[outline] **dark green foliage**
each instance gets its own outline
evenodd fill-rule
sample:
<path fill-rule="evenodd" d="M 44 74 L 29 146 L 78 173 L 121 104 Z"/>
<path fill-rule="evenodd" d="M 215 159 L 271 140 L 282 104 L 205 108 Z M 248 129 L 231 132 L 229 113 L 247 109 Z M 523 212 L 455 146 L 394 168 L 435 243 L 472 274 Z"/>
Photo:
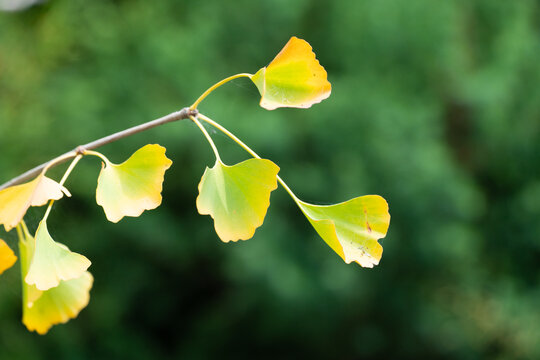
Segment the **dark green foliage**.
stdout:
<path fill-rule="evenodd" d="M 282 190 L 273 193 L 266 221 L 251 241 L 225 245 L 215 236 L 210 219 L 196 215 L 194 188 L 213 156 L 197 129 L 190 123 L 170 124 L 110 145 L 103 150 L 121 159 L 149 141 L 164 145 L 175 164 L 166 175 L 163 206 L 136 219 L 123 219 L 118 225 L 108 224 L 90 194 L 98 174 L 97 167 L 81 165 L 67 184 L 74 196 L 57 204 L 48 224 L 56 228 L 56 238 L 90 258 L 96 280 L 90 305 L 77 319 L 41 337 L 27 332 L 21 322 L 18 271 L 9 269 L 0 279 L 0 359 L 190 358 L 303 358 L 354 359 L 360 358 L 517 359 L 540 358 L 540 74 L 539 3 L 532 1 L 431 1 L 427 0 L 329 1 L 62 1 L 52 1 L 20 13 L 0 13 L 0 183 L 74 146 L 190 105 L 207 86 L 233 73 L 257 71 L 294 34 L 311 42 L 333 85 L 332 97 L 308 111 L 282 109 L 270 112 L 258 108 L 258 90 L 247 80 L 238 80 L 214 93 L 201 107 L 201 111 L 218 119 L 260 154 L 276 161 L 284 170 L 281 174 L 302 199 L 314 203 L 336 203 L 360 194 L 380 194 L 389 201 L 392 220 L 380 266 L 370 270 L 346 264 L 322 242 Z M 223 136 L 215 136 L 225 161 L 232 163 L 247 157 Z M 28 222 L 34 231 L 43 209 L 31 211 Z M 0 233 L 12 247 L 16 242 L 14 234 Z"/>

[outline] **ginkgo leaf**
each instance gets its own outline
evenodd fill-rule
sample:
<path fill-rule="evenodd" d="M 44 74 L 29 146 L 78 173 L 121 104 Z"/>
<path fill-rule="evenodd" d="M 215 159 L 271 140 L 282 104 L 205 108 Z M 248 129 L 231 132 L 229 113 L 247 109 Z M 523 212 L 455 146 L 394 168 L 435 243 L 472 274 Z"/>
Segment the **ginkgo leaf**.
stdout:
<path fill-rule="evenodd" d="M 17 258 L 14 253 L 11 249 L 5 242 L 4 240 L 0 239 L 0 274 L 1 274 L 6 270 L 12 267 L 16 261 L 18 259 Z"/>
<path fill-rule="evenodd" d="M 286 45 L 268 66 L 260 69 L 256 74 L 252 75 L 251 79 L 257 87 L 261 95 L 260 105 L 264 108 L 271 110 L 281 107 L 309 108 L 313 104 L 318 103 L 330 96 L 331 86 L 327 79 L 327 73 L 316 58 L 309 43 L 296 37 L 292 37 Z"/>
<path fill-rule="evenodd" d="M 108 220 L 115 223 L 119 221 L 125 216 L 138 217 L 145 211 L 157 208 L 162 202 L 161 194 L 165 171 L 171 166 L 172 161 L 165 156 L 165 147 L 155 144 L 145 146 L 138 150 L 126 161 L 119 165 L 108 162 L 104 163 L 98 181 L 96 196 L 97 203 L 103 207 Z"/>
<path fill-rule="evenodd" d="M 45 334 L 54 325 L 66 322 L 73 318 L 77 317 L 80 311 L 88 305 L 90 296 L 89 293 L 93 283 L 93 276 L 88 272 L 84 272 L 79 278 L 61 282 L 58 286 L 42 293 L 40 297 L 30 306 L 26 305 L 23 309 L 23 322 L 29 331 L 35 331 L 41 334 Z"/>
<path fill-rule="evenodd" d="M 199 213 L 203 215 L 210 215 L 214 220 L 215 230 L 221 240 L 225 242 L 250 239 L 254 235 L 256 228 L 262 225 L 265 216 L 270 203 L 270 193 L 277 188 L 277 174 L 280 168 L 269 160 L 261 159 L 249 159 L 233 166 L 228 166 L 217 160 L 213 168 L 207 168 L 198 186 L 199 192 L 196 202 Z"/>
<path fill-rule="evenodd" d="M 34 253 L 30 263 L 28 273 L 25 278 L 25 282 L 29 285 L 35 285 L 37 289 L 44 291 L 59 285 L 60 281 L 65 280 L 77 279 L 87 270 L 91 263 L 85 256 L 72 252 L 64 245 L 53 240 L 48 231 L 46 222 L 42 221 L 39 226 L 35 238 L 36 245 Z"/>
<path fill-rule="evenodd" d="M 390 216 L 387 203 L 384 198 L 377 195 L 368 195 L 355 198 L 339 204 L 324 206 L 313 205 L 300 201 L 296 201 L 303 212 L 317 232 L 330 247 L 348 263 L 355 261 L 362 266 L 371 268 L 379 263 L 382 255 L 383 249 L 377 240 L 385 236 L 389 226 Z"/>
<path fill-rule="evenodd" d="M 89 301 L 89 292 L 93 283 L 93 276 L 85 270 L 80 277 L 66 281 L 61 281 L 58 286 L 45 291 L 40 291 L 33 285 L 29 285 L 23 281 L 23 322 L 29 331 L 35 331 L 41 334 L 45 334 L 54 325 L 61 323 L 65 323 L 69 320 L 76 317 L 82 309 L 86 307 Z M 27 274 L 30 260 L 34 256 L 35 241 L 29 234 L 25 234 L 25 240 L 19 242 L 21 261 L 21 270 L 23 279 Z"/>
<path fill-rule="evenodd" d="M 68 190 L 53 180 L 42 174 L 35 179 L 27 183 L 10 187 L 0 191 L 0 224 L 3 224 L 6 230 L 9 231 L 17 225 L 22 219 L 30 206 L 40 206 L 44 205 L 50 200 L 58 200 L 64 195 L 71 196 Z"/>

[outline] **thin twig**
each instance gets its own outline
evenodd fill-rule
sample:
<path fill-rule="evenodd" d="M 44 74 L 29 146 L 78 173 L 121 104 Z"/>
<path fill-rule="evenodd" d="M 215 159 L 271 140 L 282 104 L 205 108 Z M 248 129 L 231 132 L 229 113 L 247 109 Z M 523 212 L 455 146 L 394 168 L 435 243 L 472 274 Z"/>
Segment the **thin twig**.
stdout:
<path fill-rule="evenodd" d="M 92 150 L 105 145 L 146 130 L 171 122 L 188 118 L 191 116 L 196 116 L 199 112 L 195 109 L 191 109 L 187 107 L 160 118 L 141 124 L 113 134 L 83 145 L 77 147 L 73 150 L 69 151 L 63 154 L 54 159 L 63 158 L 62 160 L 55 163 L 54 166 L 58 165 L 84 152 L 84 150 Z M 24 173 L 1 185 L 0 186 L 0 190 L 4 189 L 11 186 L 19 184 L 36 176 L 50 163 L 54 161 L 53 159 L 34 168 Z"/>

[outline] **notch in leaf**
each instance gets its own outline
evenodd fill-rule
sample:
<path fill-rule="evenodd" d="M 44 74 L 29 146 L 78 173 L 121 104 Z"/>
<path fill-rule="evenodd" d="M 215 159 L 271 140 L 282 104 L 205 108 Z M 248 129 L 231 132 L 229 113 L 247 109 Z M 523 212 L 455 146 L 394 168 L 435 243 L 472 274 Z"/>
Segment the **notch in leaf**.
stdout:
<path fill-rule="evenodd" d="M 261 95 L 260 105 L 265 109 L 272 110 L 281 107 L 307 108 L 329 97 L 331 92 L 331 85 L 327 78 L 327 73 L 316 58 L 311 46 L 306 41 L 293 36 L 268 66 L 262 68 L 255 74 L 250 77 L 258 89 Z"/>
<path fill-rule="evenodd" d="M 29 285 L 35 285 L 37 289 L 44 291 L 58 286 L 62 280 L 66 280 L 77 279 L 87 270 L 91 263 L 86 257 L 77 253 L 71 251 L 64 245 L 53 240 L 48 231 L 46 222 L 43 220 L 40 224 L 36 233 L 35 242 L 35 249 L 31 258 L 28 273 L 25 277 L 25 282 Z"/>
<path fill-rule="evenodd" d="M 64 196 L 71 196 L 68 190 L 55 181 L 47 177 L 41 173 L 37 178 L 27 183 L 10 187 L 0 191 L 0 224 L 4 225 L 6 231 L 9 231 L 16 226 L 23 218 L 26 212 L 30 206 L 43 206 L 50 200 L 58 200 Z"/>
<path fill-rule="evenodd" d="M 347 263 L 354 261 L 363 267 L 371 268 L 379 263 L 382 256 L 383 249 L 377 240 L 386 236 L 390 220 L 390 215 L 388 211 L 388 205 L 383 197 L 376 195 L 368 195 L 355 198 L 339 204 L 326 206 L 319 206 L 310 204 L 297 200 L 299 206 L 317 232 L 330 247 Z"/>
<path fill-rule="evenodd" d="M 268 159 L 249 159 L 233 166 L 226 166 L 218 159 L 213 168 L 207 168 L 198 186 L 199 192 L 196 202 L 198 211 L 202 215 L 209 215 L 213 218 L 216 232 L 223 242 L 243 240 L 249 239 L 254 235 L 256 228 L 262 225 L 270 202 L 270 193 L 277 188 L 277 174 L 280 168 Z"/>
<path fill-rule="evenodd" d="M 15 263 L 17 259 L 17 258 L 14 253 L 11 249 L 5 242 L 4 240 L 0 239 L 0 274 L 1 274 L 6 270 L 12 267 Z"/>
<path fill-rule="evenodd" d="M 165 156 L 165 148 L 156 144 L 149 144 L 136 151 L 130 158 L 120 165 L 113 164 L 104 158 L 103 166 L 99 176 L 96 194 L 97 204 L 103 207 L 106 216 L 109 221 L 116 223 L 125 216 L 138 217 L 145 211 L 157 208 L 162 202 L 161 192 L 165 172 L 173 162 Z"/>
<path fill-rule="evenodd" d="M 90 297 L 89 293 L 93 283 L 93 277 L 88 271 L 84 271 L 78 278 L 60 282 L 57 286 L 45 291 L 38 290 L 35 286 L 23 282 L 23 322 L 29 331 L 35 331 L 43 335 L 54 325 L 64 323 L 77 316 L 81 310 L 87 306 Z M 20 240 L 19 245 L 21 260 L 21 267 L 22 277 L 25 278 L 28 274 L 30 260 L 34 257 L 35 243 L 35 239 L 24 229 L 24 238 Z"/>

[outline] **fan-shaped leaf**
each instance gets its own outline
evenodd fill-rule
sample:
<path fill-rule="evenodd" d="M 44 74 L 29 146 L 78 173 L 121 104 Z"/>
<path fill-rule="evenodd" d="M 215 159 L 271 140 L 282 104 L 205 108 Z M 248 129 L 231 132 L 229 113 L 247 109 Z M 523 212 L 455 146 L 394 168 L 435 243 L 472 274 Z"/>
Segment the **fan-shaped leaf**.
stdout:
<path fill-rule="evenodd" d="M 45 334 L 54 325 L 67 322 L 70 318 L 75 318 L 79 313 L 89 303 L 89 292 L 92 286 L 93 278 L 89 272 L 85 271 L 81 276 L 75 279 L 60 282 L 58 286 L 45 291 L 40 291 L 33 285 L 29 285 L 23 281 L 23 322 L 29 331 L 35 331 L 41 334 Z M 21 269 L 23 278 L 27 275 L 30 261 L 34 255 L 35 241 L 29 234 L 25 234 L 25 240 L 19 242 L 21 261 Z"/>
<path fill-rule="evenodd" d="M 0 239 L 0 274 L 1 274 L 6 270 L 12 267 L 16 261 L 18 259 L 17 258 L 14 253 L 11 249 L 5 242 L 4 240 Z"/>
<path fill-rule="evenodd" d="M 348 263 L 355 261 L 362 266 L 370 268 L 378 264 L 381 259 L 383 248 L 376 240 L 385 237 L 390 221 L 387 202 L 381 197 L 377 195 L 366 195 L 339 204 L 327 206 L 318 206 L 299 201 L 298 204 L 305 215 L 318 233 L 329 246 Z"/>
<path fill-rule="evenodd" d="M 23 309 L 23 322 L 29 331 L 35 331 L 41 334 L 45 334 L 54 325 L 66 322 L 73 318 L 77 317 L 80 311 L 88 305 L 90 296 L 89 293 L 93 283 L 93 277 L 87 270 L 79 278 L 61 282 L 58 286 L 42 293 L 40 297 L 34 302 L 32 306 L 26 305 Z"/>
<path fill-rule="evenodd" d="M 313 104 L 318 103 L 330 96 L 331 86 L 327 79 L 327 74 L 316 58 L 308 42 L 293 36 L 281 51 L 268 66 L 259 70 L 251 79 L 257 87 L 261 95 L 260 105 L 264 108 L 271 110 L 281 107 L 309 108 Z"/>
<path fill-rule="evenodd" d="M 125 216 L 138 217 L 145 210 L 155 209 L 161 204 L 162 198 L 161 194 L 165 171 L 171 166 L 172 161 L 165 156 L 166 149 L 159 145 L 154 144 L 145 146 L 138 150 L 126 161 L 119 165 L 108 162 L 104 164 L 98 179 L 98 184 L 96 194 L 97 203 L 103 207 L 108 220 L 115 223 L 119 221 Z"/>
<path fill-rule="evenodd" d="M 61 280 L 66 280 L 77 279 L 87 270 L 91 263 L 87 258 L 82 255 L 70 251 L 65 245 L 55 242 L 51 237 L 48 231 L 46 222 L 42 221 L 37 229 L 35 240 L 36 244 L 35 249 L 25 280 L 28 285 L 35 285 L 37 289 L 44 291 L 58 286 Z"/>
<path fill-rule="evenodd" d="M 44 205 L 50 200 L 58 200 L 64 195 L 71 196 L 68 190 L 53 180 L 41 174 L 35 179 L 27 183 L 21 185 L 17 185 L 0 191 L 0 224 L 3 224 L 6 230 L 9 231 L 17 225 L 22 219 L 30 206 L 40 206 Z"/>
<path fill-rule="evenodd" d="M 251 239 L 255 231 L 262 224 L 270 203 L 270 193 L 277 188 L 277 174 L 280 168 L 269 160 L 261 159 L 250 159 L 233 166 L 227 166 L 218 160 L 212 169 L 207 168 L 198 187 L 199 195 L 196 202 L 199 213 L 203 215 L 211 215 L 214 220 L 215 231 L 223 242 Z"/>

